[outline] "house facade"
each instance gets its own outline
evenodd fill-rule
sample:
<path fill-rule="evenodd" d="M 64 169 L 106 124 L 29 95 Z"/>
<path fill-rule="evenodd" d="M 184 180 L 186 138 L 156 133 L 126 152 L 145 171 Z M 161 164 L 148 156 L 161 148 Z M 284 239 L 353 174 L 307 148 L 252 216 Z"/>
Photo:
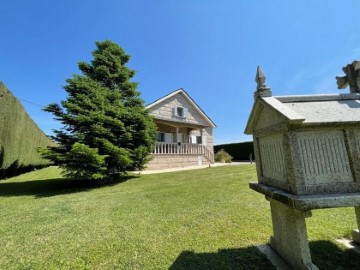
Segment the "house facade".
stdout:
<path fill-rule="evenodd" d="M 213 129 L 216 125 L 183 89 L 178 89 L 146 106 L 152 116 L 158 128 L 157 141 L 154 151 L 152 154 L 152 159 L 146 167 L 151 170 L 181 167 L 196 166 L 211 164 L 214 162 L 213 133 Z"/>

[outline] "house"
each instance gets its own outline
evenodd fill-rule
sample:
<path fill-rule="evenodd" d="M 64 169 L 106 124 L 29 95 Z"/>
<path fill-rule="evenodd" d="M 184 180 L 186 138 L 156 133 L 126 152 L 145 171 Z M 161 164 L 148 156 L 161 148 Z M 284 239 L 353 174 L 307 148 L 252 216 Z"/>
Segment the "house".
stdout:
<path fill-rule="evenodd" d="M 146 106 L 152 116 L 158 128 L 157 141 L 154 151 L 152 154 L 152 159 L 149 163 L 147 168 L 151 170 L 181 167 L 206 165 L 214 162 L 213 137 L 212 133 L 216 125 L 184 90 L 180 88 Z"/>

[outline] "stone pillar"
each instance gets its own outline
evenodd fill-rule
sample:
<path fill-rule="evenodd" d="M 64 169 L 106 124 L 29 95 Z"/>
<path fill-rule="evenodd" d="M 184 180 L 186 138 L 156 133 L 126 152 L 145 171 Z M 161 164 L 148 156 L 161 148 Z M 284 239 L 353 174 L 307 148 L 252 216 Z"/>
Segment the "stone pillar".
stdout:
<path fill-rule="evenodd" d="M 179 129 L 180 128 L 176 127 L 176 136 L 175 134 L 176 138 L 175 141 L 178 142 L 178 136 L 179 138 L 178 132 L 179 134 Z"/>
<path fill-rule="evenodd" d="M 359 231 L 360 227 L 360 207 L 353 207 L 355 208 L 355 212 L 357 224 L 357 229 L 352 231 L 352 235 L 353 241 L 360 244 L 360 235 Z"/>
<path fill-rule="evenodd" d="M 273 230 L 274 235 L 270 240 L 270 244 L 281 257 L 292 267 L 299 270 L 306 269 L 318 270 L 317 266 L 312 263 L 308 241 L 305 218 L 311 216 L 311 211 L 303 212 L 289 207 L 284 204 L 269 198 L 267 198 L 270 202 L 272 218 Z"/>

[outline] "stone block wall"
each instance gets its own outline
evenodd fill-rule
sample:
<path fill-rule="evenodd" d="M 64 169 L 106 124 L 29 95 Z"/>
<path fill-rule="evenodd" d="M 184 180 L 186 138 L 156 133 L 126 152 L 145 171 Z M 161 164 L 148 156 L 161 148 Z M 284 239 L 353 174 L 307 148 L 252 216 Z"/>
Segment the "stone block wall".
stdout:
<path fill-rule="evenodd" d="M 152 107 L 150 111 L 151 115 L 169 120 L 177 121 L 185 123 L 197 124 L 204 125 L 208 125 L 208 124 L 195 108 L 189 103 L 183 95 L 178 94 L 172 97 L 171 97 Z M 173 110 L 176 106 L 180 106 L 188 109 L 188 113 L 187 113 L 186 117 L 179 117 L 174 115 Z"/>
<path fill-rule="evenodd" d="M 160 155 L 154 154 L 152 155 L 153 159 L 147 164 L 147 170 L 156 170 L 174 168 L 180 168 L 185 167 L 198 166 L 199 164 L 199 157 L 201 157 L 202 162 L 202 165 L 205 165 L 210 164 L 206 157 L 196 154 L 191 155 L 187 154 L 167 155 L 162 154 Z"/>
<path fill-rule="evenodd" d="M 278 180 L 283 182 L 287 182 L 286 175 L 286 171 L 284 157 L 284 153 L 282 143 L 282 134 L 276 134 L 269 136 L 259 138 L 259 143 L 260 153 L 262 160 L 262 167 L 263 175 L 270 178 Z"/>

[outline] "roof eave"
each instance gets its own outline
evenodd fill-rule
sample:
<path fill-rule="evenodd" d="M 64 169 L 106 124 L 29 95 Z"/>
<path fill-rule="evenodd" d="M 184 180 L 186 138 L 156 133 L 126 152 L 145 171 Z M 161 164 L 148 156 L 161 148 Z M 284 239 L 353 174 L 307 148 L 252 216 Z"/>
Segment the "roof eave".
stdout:
<path fill-rule="evenodd" d="M 254 130 L 255 122 L 255 120 L 259 115 L 262 109 L 261 107 L 261 103 L 256 99 L 251 110 L 249 118 L 245 129 L 244 132 L 247 135 L 252 135 Z"/>
<path fill-rule="evenodd" d="M 244 133 L 247 135 L 253 134 L 257 120 L 261 113 L 263 106 L 268 106 L 275 110 L 281 115 L 286 118 L 289 124 L 297 125 L 301 124 L 305 121 L 305 117 L 302 116 L 296 112 L 292 110 L 285 105 L 274 97 L 260 97 L 256 99 L 250 114 Z"/>

